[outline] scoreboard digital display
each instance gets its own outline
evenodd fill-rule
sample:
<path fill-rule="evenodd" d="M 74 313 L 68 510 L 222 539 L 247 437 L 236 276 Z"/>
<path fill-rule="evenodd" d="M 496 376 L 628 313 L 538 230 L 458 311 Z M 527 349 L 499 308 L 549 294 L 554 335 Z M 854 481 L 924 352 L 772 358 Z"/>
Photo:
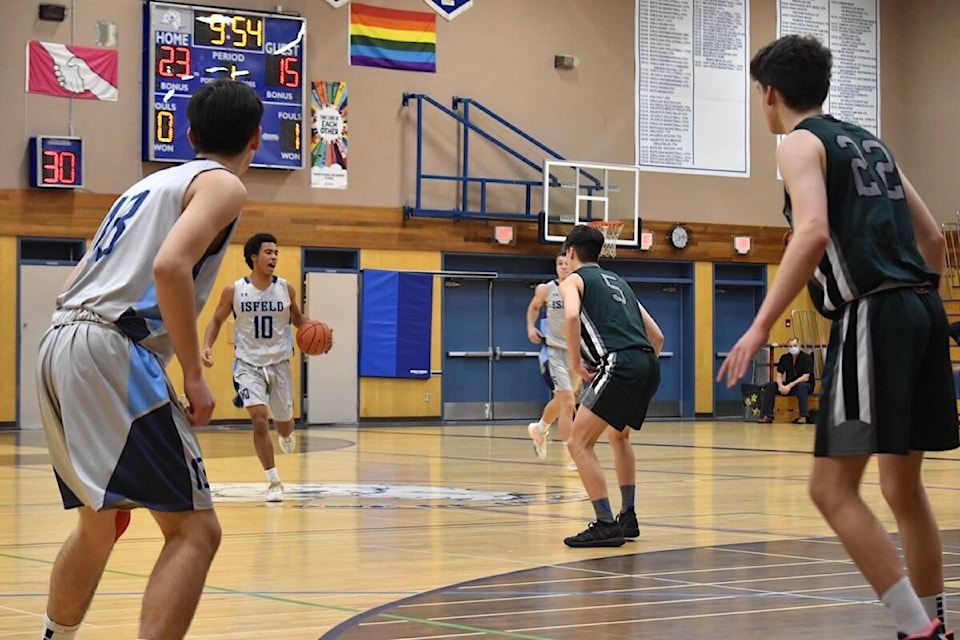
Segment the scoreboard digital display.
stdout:
<path fill-rule="evenodd" d="M 84 184 L 82 138 L 67 136 L 42 136 L 30 137 L 29 146 L 30 159 L 29 176 L 30 186 L 44 188 L 82 188 Z"/>
<path fill-rule="evenodd" d="M 298 170 L 303 165 L 304 93 L 303 61 L 305 54 L 306 27 L 304 19 L 293 16 L 162 2 L 149 2 L 144 9 L 143 159 L 152 161 L 181 162 L 191 160 L 196 156 L 187 136 L 189 125 L 187 106 L 192 95 L 205 84 L 224 77 L 246 83 L 257 91 L 264 104 L 261 145 L 255 155 L 252 166 Z"/>

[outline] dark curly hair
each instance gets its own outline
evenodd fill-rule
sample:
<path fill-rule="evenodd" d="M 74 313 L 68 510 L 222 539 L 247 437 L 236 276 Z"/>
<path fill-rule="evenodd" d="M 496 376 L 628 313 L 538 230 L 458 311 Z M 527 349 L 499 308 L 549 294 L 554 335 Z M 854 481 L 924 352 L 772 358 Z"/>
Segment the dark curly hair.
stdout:
<path fill-rule="evenodd" d="M 271 234 L 265 233 L 257 233 L 249 238 L 244 245 L 244 258 L 246 263 L 249 268 L 253 269 L 253 264 L 251 256 L 255 256 L 259 254 L 262 244 L 267 243 L 277 244 L 277 238 Z"/>
<path fill-rule="evenodd" d="M 832 64 L 832 53 L 819 40 L 810 36 L 789 35 L 780 38 L 760 49 L 751 60 L 750 69 L 751 77 L 763 87 L 772 87 L 780 93 L 787 107 L 797 111 L 812 109 L 821 106 L 829 93 Z"/>

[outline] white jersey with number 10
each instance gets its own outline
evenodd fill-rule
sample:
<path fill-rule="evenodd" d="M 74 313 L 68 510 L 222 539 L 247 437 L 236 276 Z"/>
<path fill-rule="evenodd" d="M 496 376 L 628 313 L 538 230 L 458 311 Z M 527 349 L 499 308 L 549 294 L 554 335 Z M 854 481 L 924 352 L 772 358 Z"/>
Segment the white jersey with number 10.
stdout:
<path fill-rule="evenodd" d="M 234 288 L 233 311 L 235 319 L 234 341 L 236 358 L 250 364 L 257 366 L 265 366 L 289 360 L 293 353 L 293 346 L 290 328 L 290 299 L 287 281 L 274 275 L 271 285 L 261 291 L 245 277 L 236 281 Z"/>

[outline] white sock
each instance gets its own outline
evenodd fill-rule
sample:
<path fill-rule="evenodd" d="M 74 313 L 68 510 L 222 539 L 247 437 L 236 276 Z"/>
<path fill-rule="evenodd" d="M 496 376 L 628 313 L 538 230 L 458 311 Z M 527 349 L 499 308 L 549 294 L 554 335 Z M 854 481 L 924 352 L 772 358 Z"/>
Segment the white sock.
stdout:
<path fill-rule="evenodd" d="M 921 597 L 919 598 L 926 613 L 930 619 L 939 618 L 946 629 L 946 622 L 945 615 L 946 614 L 944 593 L 934 595 Z"/>
<path fill-rule="evenodd" d="M 275 467 L 270 469 L 264 470 L 269 483 L 277 483 L 281 482 L 279 474 Z"/>
<path fill-rule="evenodd" d="M 909 635 L 925 631 L 929 628 L 932 618 L 928 616 L 907 577 L 902 577 L 880 597 L 881 601 L 892 613 L 897 623 L 899 630 Z"/>
<path fill-rule="evenodd" d="M 45 614 L 44 619 L 44 632 L 40 640 L 74 640 L 76 633 L 80 626 L 79 623 L 73 626 L 67 627 L 54 622 Z"/>

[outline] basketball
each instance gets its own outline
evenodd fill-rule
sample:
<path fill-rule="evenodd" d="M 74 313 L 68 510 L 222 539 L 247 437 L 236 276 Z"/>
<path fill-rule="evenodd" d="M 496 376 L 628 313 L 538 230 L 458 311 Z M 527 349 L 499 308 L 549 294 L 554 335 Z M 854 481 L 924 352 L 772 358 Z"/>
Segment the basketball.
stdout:
<path fill-rule="evenodd" d="M 329 325 L 317 320 L 309 320 L 301 325 L 298 330 L 296 336 L 297 343 L 302 352 L 308 355 L 319 355 L 327 353 L 333 347 L 333 340 L 332 329 Z"/>

